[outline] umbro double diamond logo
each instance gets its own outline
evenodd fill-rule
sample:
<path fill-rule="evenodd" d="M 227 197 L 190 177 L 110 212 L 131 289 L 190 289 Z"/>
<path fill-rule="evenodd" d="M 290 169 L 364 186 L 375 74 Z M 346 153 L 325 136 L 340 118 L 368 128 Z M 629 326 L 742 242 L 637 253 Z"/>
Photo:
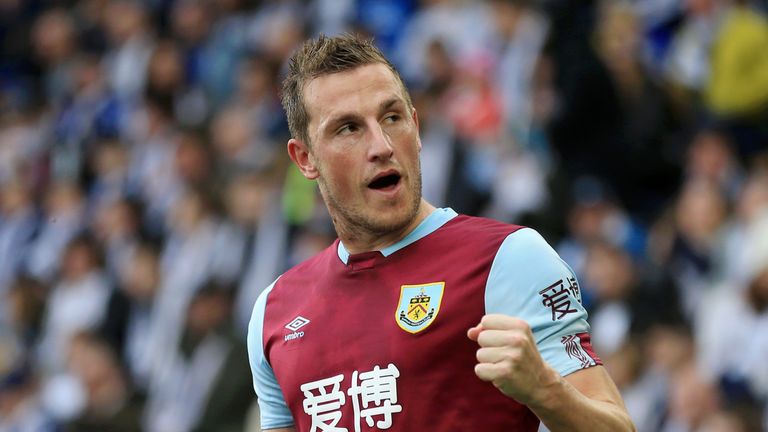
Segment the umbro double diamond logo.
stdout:
<path fill-rule="evenodd" d="M 287 341 L 300 338 L 304 336 L 304 331 L 296 331 L 308 324 L 310 320 L 301 316 L 298 316 L 284 327 L 292 332 L 284 336 L 284 340 Z"/>

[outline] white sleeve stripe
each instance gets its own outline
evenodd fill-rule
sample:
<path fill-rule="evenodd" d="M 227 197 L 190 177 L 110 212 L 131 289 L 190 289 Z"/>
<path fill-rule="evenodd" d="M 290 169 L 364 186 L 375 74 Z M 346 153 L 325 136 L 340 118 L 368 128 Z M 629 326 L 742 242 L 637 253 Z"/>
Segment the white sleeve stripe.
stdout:
<path fill-rule="evenodd" d="M 268 296 L 277 280 L 260 294 L 256 302 L 249 326 L 248 343 L 249 359 L 252 371 L 254 388 L 258 396 L 262 428 L 270 429 L 293 426 L 293 420 L 273 371 L 264 355 L 263 324 Z"/>

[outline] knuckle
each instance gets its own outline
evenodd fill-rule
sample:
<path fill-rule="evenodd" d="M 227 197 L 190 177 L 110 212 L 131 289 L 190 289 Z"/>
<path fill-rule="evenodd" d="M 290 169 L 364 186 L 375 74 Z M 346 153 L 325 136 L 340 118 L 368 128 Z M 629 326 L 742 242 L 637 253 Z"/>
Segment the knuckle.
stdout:
<path fill-rule="evenodd" d="M 518 332 L 509 332 L 506 338 L 506 341 L 509 346 L 516 347 L 520 346 L 524 344 L 526 339 L 524 335 Z"/>
<path fill-rule="evenodd" d="M 510 350 L 507 355 L 507 359 L 508 359 L 511 365 L 515 365 L 519 362 L 520 358 L 520 352 L 517 350 Z"/>
<path fill-rule="evenodd" d="M 477 343 L 481 346 L 486 346 L 488 343 L 488 339 L 489 335 L 485 330 L 478 335 Z"/>
<path fill-rule="evenodd" d="M 530 326 L 528 322 L 525 320 L 521 318 L 515 318 L 515 326 L 520 329 L 523 330 L 530 330 Z"/>
<path fill-rule="evenodd" d="M 476 357 L 477 361 L 482 362 L 485 357 L 485 353 L 484 348 L 483 348 L 476 350 Z"/>
<path fill-rule="evenodd" d="M 514 362 L 511 361 L 507 361 L 503 363 L 503 366 L 501 371 L 504 377 L 505 376 L 510 376 L 514 374 L 515 369 Z"/>
<path fill-rule="evenodd" d="M 487 368 L 482 365 L 483 364 L 479 364 L 475 366 L 475 374 L 481 379 L 487 381 L 491 379 L 492 378 L 490 373 Z"/>
<path fill-rule="evenodd" d="M 503 355 L 501 363 L 504 368 L 511 368 L 518 362 L 519 358 L 518 353 L 514 350 L 506 350 Z"/>

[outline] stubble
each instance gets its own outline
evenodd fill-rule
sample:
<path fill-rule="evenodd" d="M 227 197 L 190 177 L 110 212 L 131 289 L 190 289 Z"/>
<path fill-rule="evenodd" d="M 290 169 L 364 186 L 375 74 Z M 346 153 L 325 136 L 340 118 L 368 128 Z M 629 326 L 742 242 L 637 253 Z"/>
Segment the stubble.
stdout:
<path fill-rule="evenodd" d="M 412 186 L 404 186 L 412 188 L 410 195 L 411 199 L 403 216 L 395 219 L 385 218 L 377 218 L 373 210 L 369 208 L 361 209 L 346 205 L 338 199 L 336 195 L 323 179 L 322 174 L 318 182 L 319 187 L 339 237 L 350 239 L 364 239 L 375 238 L 403 230 L 417 217 L 422 197 L 422 183 L 420 161 L 417 157 L 415 174 Z M 361 204 L 367 206 L 366 202 Z"/>

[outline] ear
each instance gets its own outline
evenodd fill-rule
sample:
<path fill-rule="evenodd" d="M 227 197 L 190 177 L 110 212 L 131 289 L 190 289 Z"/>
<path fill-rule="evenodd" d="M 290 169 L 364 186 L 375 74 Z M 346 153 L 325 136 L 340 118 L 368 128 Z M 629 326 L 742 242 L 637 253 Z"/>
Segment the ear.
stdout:
<path fill-rule="evenodd" d="M 418 150 L 421 151 L 422 147 L 422 142 L 421 144 L 420 136 L 419 121 L 417 112 L 415 108 L 412 108 L 412 119 L 414 122 L 417 134 Z"/>
<path fill-rule="evenodd" d="M 291 137 L 287 144 L 288 153 L 291 159 L 297 166 L 306 179 L 313 180 L 319 178 L 319 171 L 313 161 L 313 157 L 310 153 L 309 147 L 302 141 Z"/>

